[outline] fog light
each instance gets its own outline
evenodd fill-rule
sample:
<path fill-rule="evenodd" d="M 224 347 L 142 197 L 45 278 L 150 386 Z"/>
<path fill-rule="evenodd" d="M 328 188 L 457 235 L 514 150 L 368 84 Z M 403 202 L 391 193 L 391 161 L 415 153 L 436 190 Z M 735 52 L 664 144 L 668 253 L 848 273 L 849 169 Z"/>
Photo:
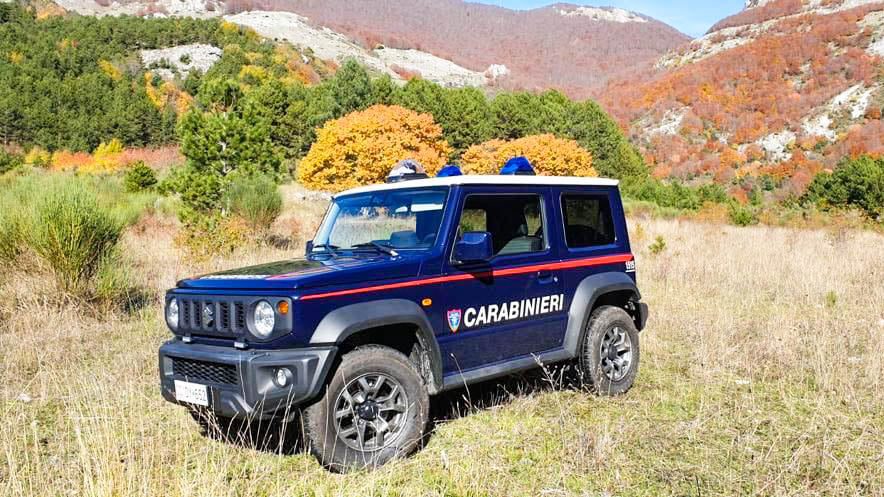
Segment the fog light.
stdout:
<path fill-rule="evenodd" d="M 275 382 L 278 387 L 285 387 L 289 385 L 291 373 L 288 369 L 284 368 L 280 368 L 276 370 L 275 378 Z"/>

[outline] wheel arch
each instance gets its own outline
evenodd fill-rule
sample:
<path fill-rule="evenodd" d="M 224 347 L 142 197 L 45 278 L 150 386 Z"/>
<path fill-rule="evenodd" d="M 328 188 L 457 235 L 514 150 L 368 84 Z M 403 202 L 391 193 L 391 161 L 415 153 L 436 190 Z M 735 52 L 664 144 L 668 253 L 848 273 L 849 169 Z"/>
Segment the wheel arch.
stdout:
<path fill-rule="evenodd" d="M 641 295 L 635 283 L 625 272 L 606 272 L 589 276 L 582 280 L 576 289 L 569 308 L 564 346 L 569 355 L 577 357 L 581 337 L 591 315 L 594 310 L 601 305 L 615 305 L 626 308 L 629 302 L 637 302 L 641 300 Z M 636 319 L 637 325 L 641 321 L 640 317 Z"/>
<path fill-rule="evenodd" d="M 407 338 L 409 333 L 413 333 L 414 340 L 424 353 L 426 361 L 420 364 L 420 369 L 426 380 L 429 392 L 433 395 L 442 389 L 442 366 L 441 353 L 430 323 L 424 311 L 414 302 L 403 299 L 386 299 L 348 305 L 332 311 L 321 320 L 310 340 L 310 345 L 329 344 L 339 345 L 365 343 L 376 343 L 387 346 L 398 338 Z"/>

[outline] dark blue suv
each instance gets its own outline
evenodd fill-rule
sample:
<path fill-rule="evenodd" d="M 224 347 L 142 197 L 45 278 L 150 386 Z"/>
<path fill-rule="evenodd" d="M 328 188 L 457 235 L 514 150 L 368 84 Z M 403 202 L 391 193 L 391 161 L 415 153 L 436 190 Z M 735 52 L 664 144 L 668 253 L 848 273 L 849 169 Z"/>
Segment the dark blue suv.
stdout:
<path fill-rule="evenodd" d="M 293 419 L 300 413 L 309 447 L 325 466 L 341 471 L 379 464 L 417 449 L 423 438 L 431 395 L 546 364 L 575 360 L 584 379 L 598 394 L 624 394 L 633 384 L 639 365 L 639 335 L 649 315 L 636 286 L 635 267 L 617 181 L 603 179 L 502 175 L 420 179 L 351 190 L 335 196 L 305 258 L 239 269 L 181 281 L 166 297 L 166 320 L 175 337 L 159 350 L 162 393 L 167 400 L 184 405 L 201 420 Z"/>

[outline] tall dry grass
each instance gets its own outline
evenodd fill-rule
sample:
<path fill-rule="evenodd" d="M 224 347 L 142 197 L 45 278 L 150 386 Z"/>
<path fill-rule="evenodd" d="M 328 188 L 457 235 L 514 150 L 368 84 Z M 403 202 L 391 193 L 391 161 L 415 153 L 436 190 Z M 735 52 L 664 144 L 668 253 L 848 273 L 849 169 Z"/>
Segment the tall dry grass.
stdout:
<path fill-rule="evenodd" d="M 45 294 L 46 277 L 13 270 L 0 278 L 0 495 L 127 495 L 237 496 L 244 495 L 803 495 L 884 495 L 884 273 L 884 237 L 864 231 L 805 231 L 763 227 L 741 228 L 667 220 L 631 219 L 641 289 L 653 313 L 643 338 L 642 368 L 636 386 L 625 398 L 601 399 L 551 381 L 507 381 L 499 387 L 484 385 L 434 399 L 437 426 L 425 450 L 370 473 L 342 476 L 327 473 L 301 451 L 290 454 L 204 438 L 185 411 L 162 401 L 157 384 L 156 350 L 168 336 L 161 323 L 158 295 L 182 276 L 299 255 L 325 207 L 291 187 L 285 190 L 285 211 L 272 230 L 292 241 L 286 249 L 265 245 L 236 253 L 227 259 L 195 264 L 173 245 L 177 223 L 155 215 L 130 228 L 122 243 L 135 273 L 152 292 L 157 304 L 136 314 L 95 316 Z M 646 248 L 660 235 L 667 247 L 655 256 Z"/>

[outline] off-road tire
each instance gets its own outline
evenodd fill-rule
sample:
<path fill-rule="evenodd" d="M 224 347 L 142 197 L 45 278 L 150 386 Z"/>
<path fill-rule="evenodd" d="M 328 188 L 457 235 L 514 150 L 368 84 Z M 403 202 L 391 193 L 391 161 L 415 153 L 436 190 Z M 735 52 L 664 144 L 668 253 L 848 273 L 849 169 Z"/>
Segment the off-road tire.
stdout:
<path fill-rule="evenodd" d="M 613 306 L 602 306 L 593 311 L 582 337 L 579 352 L 579 371 L 585 385 L 599 395 L 612 396 L 624 394 L 632 387 L 638 371 L 640 357 L 639 334 L 632 317 L 622 308 Z M 617 373 L 608 373 L 603 370 L 603 359 L 602 354 L 603 344 L 606 340 L 606 334 L 618 334 L 626 337 L 629 341 L 630 353 L 629 366 L 620 378 Z M 610 364 L 612 356 L 608 356 L 606 363 Z"/>
<path fill-rule="evenodd" d="M 310 449 L 322 465 L 333 471 L 344 472 L 379 466 L 397 457 L 404 457 L 415 451 L 422 442 L 429 417 L 429 395 L 425 384 L 412 361 L 400 352 L 388 347 L 367 344 L 344 355 L 330 380 L 322 397 L 303 411 L 304 434 Z M 355 413 L 357 402 L 345 400 L 354 388 L 359 389 L 360 379 L 370 379 L 382 374 L 390 384 L 399 384 L 406 400 L 399 399 L 407 408 L 398 419 L 399 430 L 392 438 L 369 450 L 360 450 L 351 446 L 355 444 L 365 446 L 363 442 L 345 441 L 345 436 L 339 432 L 348 432 L 347 428 L 339 430 L 340 423 L 335 418 L 336 407 L 342 399 L 351 408 L 337 409 L 338 413 L 348 411 L 347 419 L 353 418 L 352 428 L 359 422 Z M 343 391 L 348 388 L 346 396 Z M 362 419 L 363 423 L 370 422 Z"/>

